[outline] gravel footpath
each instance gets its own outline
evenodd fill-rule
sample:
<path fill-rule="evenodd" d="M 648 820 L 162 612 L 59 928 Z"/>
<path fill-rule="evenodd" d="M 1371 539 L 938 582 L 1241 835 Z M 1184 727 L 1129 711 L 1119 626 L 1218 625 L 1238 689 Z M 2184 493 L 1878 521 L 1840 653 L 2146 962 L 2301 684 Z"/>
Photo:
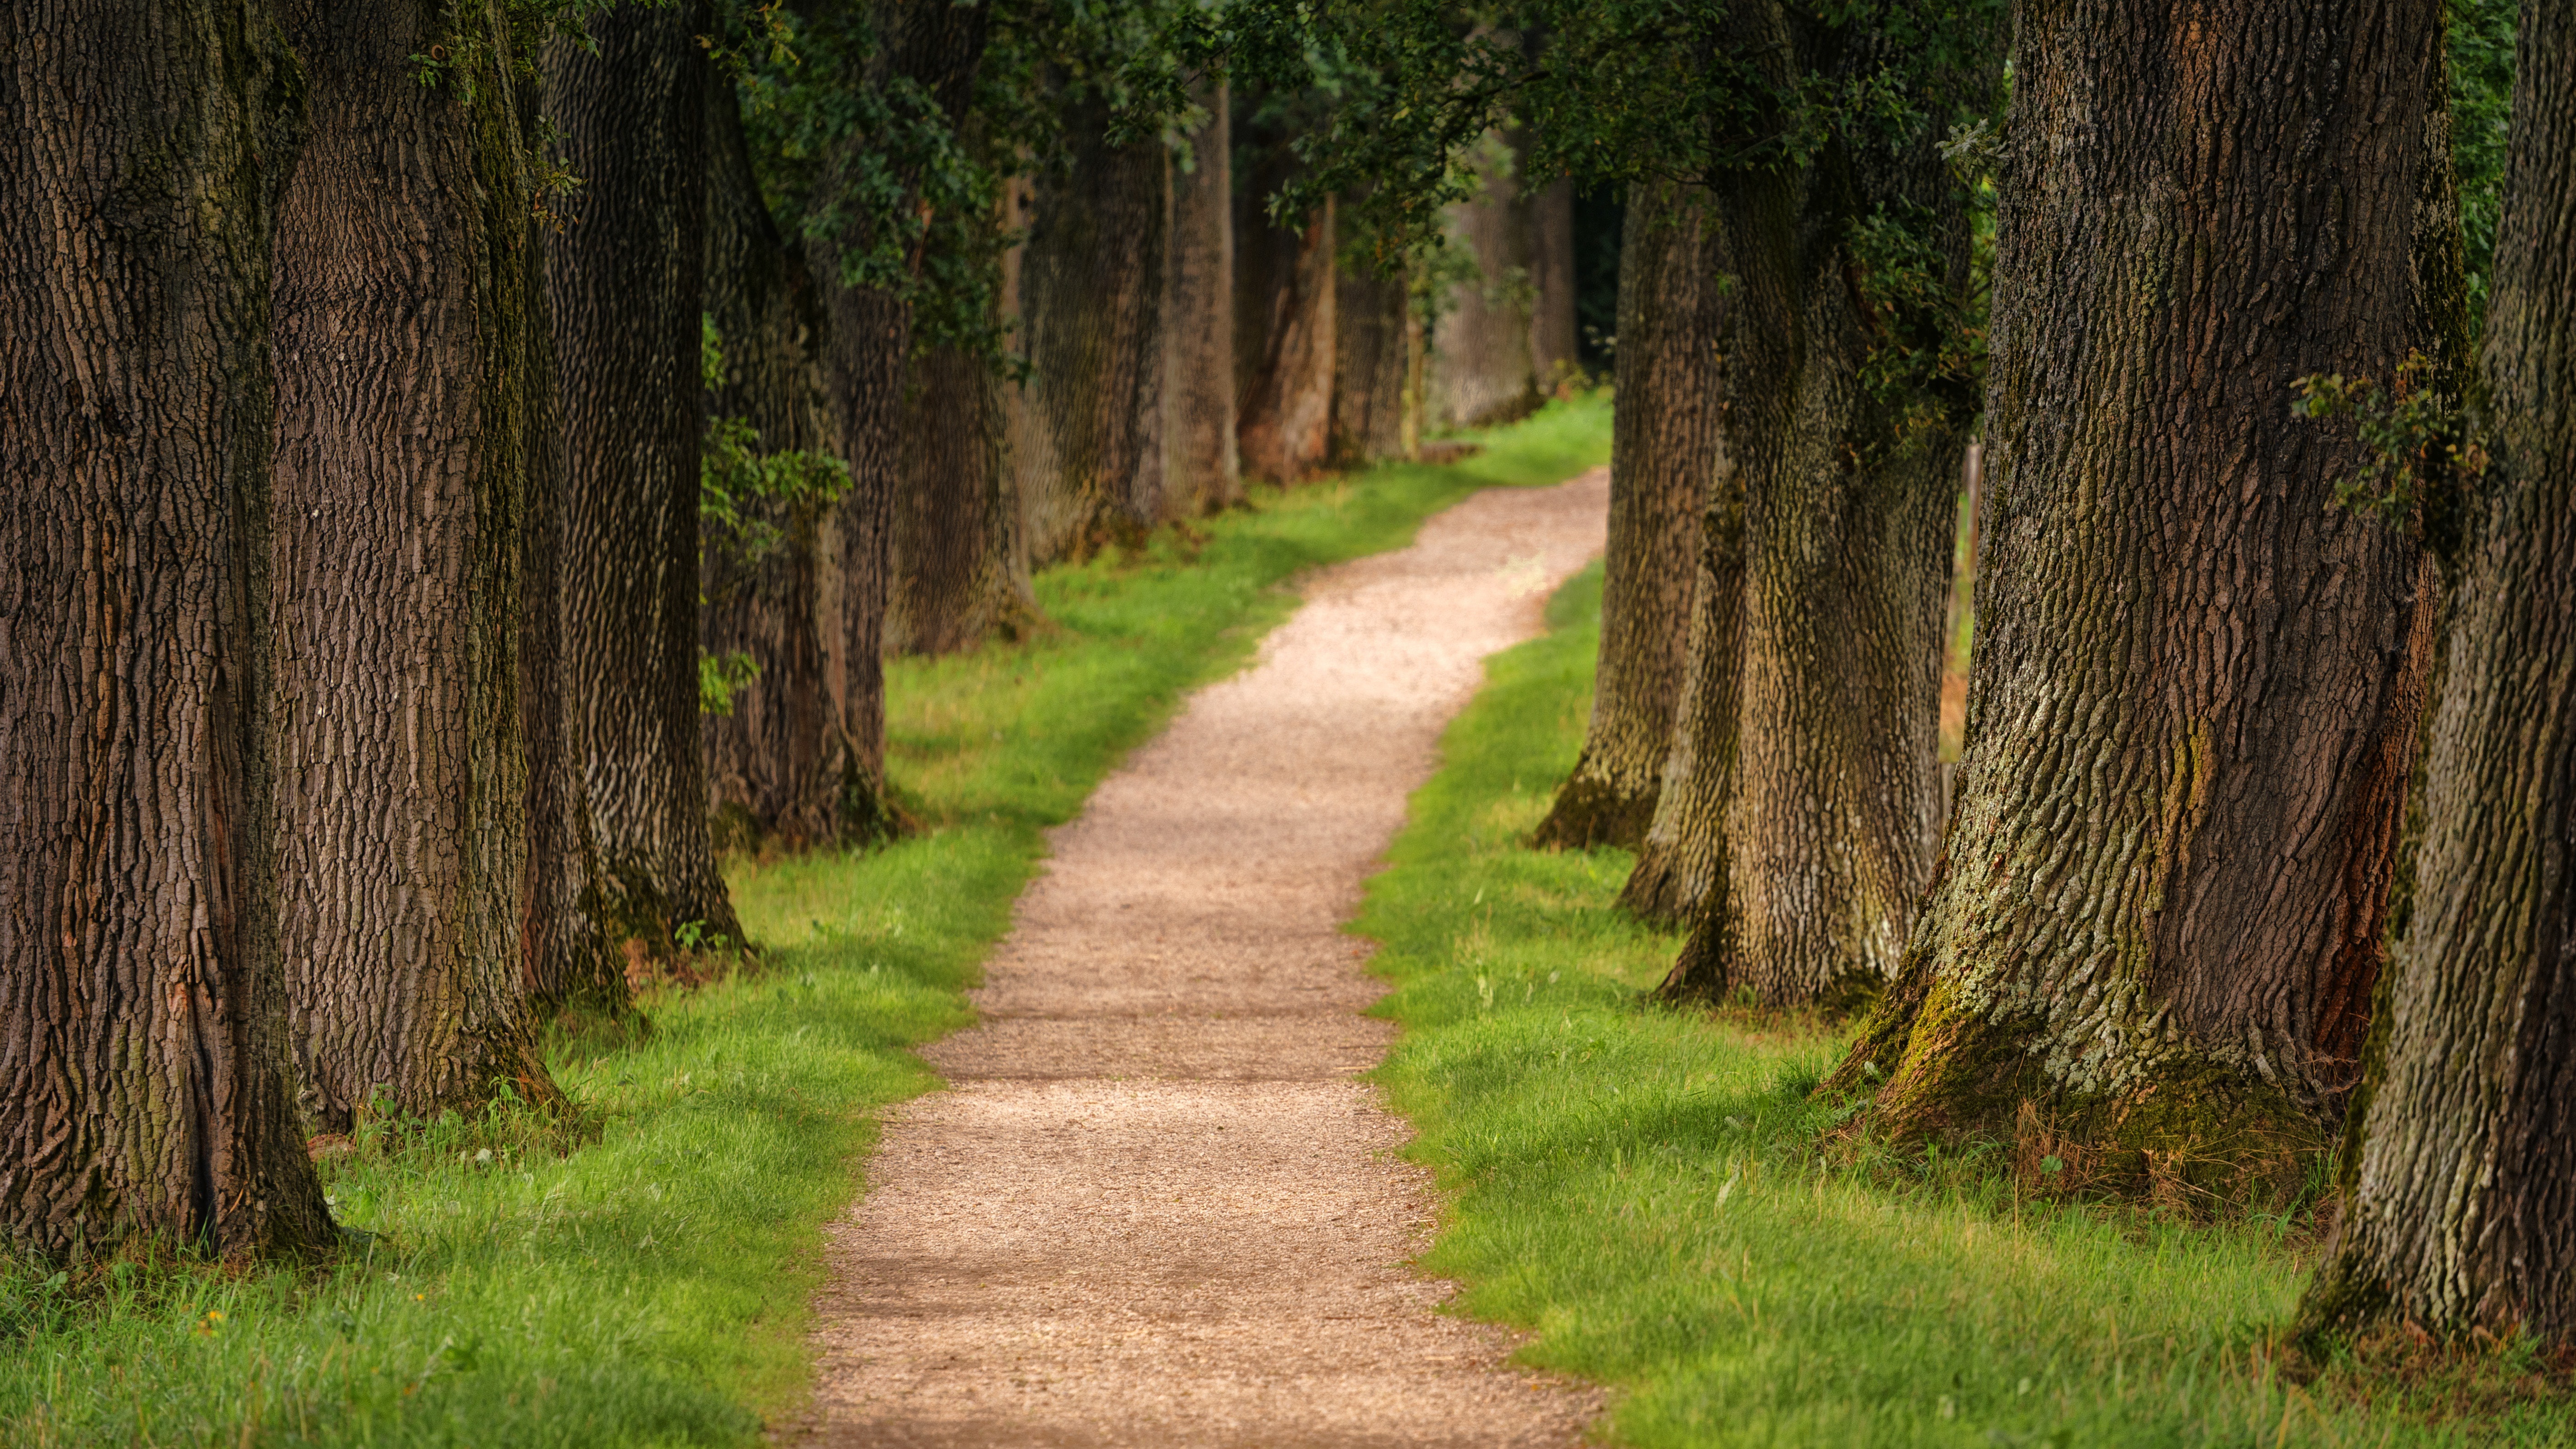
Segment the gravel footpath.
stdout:
<path fill-rule="evenodd" d="M 1427 1174 L 1393 1157 L 1409 1132 L 1354 1075 L 1380 1061 L 1395 1029 L 1358 1014 L 1385 990 L 1362 970 L 1369 945 L 1339 932 L 1434 760 L 1438 733 L 1479 687 L 1483 657 L 1539 632 L 1544 596 L 1603 547 L 1607 471 L 1551 488 L 1487 490 L 1427 521 L 1413 547 L 1335 567 L 1309 580 L 1303 607 L 1267 638 L 1253 667 L 1194 696 L 1174 723 L 1101 785 L 1028 891 L 975 999 L 983 1022 L 924 1053 L 953 1086 L 890 1112 L 865 1197 L 831 1230 L 832 1281 L 819 1300 L 817 1404 L 803 1442 L 839 1446 L 1549 1446 L 1573 1444 L 1601 1406 L 1596 1392 L 1508 1366 L 1509 1335 L 1434 1312 L 1454 1286 L 1412 1273 L 1438 1212 Z"/>

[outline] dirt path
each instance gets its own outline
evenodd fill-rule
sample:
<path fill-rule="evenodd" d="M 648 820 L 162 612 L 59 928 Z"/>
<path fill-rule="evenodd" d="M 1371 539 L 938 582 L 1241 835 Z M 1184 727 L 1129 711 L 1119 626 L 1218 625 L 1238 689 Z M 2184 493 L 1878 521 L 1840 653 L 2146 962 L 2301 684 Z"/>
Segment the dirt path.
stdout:
<path fill-rule="evenodd" d="M 834 1281 L 820 1300 L 817 1444 L 878 1446 L 1565 1445 L 1576 1441 L 1597 1397 L 1508 1368 L 1503 1335 L 1432 1312 L 1451 1288 L 1408 1271 L 1435 1214 L 1426 1174 L 1390 1157 L 1409 1134 L 1353 1076 L 1381 1059 L 1394 1028 L 1357 1014 L 1384 990 L 1361 970 L 1367 944 L 1340 933 L 1415 788 L 1433 771 L 1437 734 L 1480 684 L 1483 656 L 1537 633 L 1545 594 L 1602 547 L 1608 481 L 1602 469 L 1550 490 L 1488 490 L 1430 520 L 1413 547 L 1321 573 L 1249 671 L 1203 690 L 1056 835 L 1050 869 L 1029 890 L 976 998 L 984 1022 L 927 1053 L 954 1086 L 892 1113 L 862 1202 L 833 1231 Z"/>

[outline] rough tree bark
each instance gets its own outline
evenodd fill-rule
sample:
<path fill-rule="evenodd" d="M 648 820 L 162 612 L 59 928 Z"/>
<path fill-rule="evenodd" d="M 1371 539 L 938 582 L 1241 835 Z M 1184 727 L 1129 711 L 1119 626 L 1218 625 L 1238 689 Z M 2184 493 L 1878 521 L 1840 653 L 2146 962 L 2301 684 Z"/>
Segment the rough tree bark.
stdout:
<path fill-rule="evenodd" d="M 1336 264 L 1335 341 L 1328 462 L 1345 468 L 1400 455 L 1404 449 L 1407 295 L 1404 277 L 1382 277 L 1363 264 L 1344 257 Z"/>
<path fill-rule="evenodd" d="M 1655 815 L 1681 693 L 1709 486 L 1715 476 L 1722 405 L 1720 356 L 1726 318 L 1724 254 L 1704 194 L 1647 183 L 1635 188 L 1625 215 L 1618 319 L 1617 390 L 1602 627 L 1592 713 L 1581 754 L 1533 842 L 1550 848 L 1640 844 Z"/>
<path fill-rule="evenodd" d="M 1983 576 L 1962 782 L 1937 877 L 1899 977 L 1836 1079 L 1855 1088 L 1884 1073 L 1874 1119 L 1890 1135 L 2045 1130 L 2072 1171 L 2108 1184 L 2237 1192 L 2299 1169 L 2357 1074 L 2430 635 L 2420 550 L 2393 530 L 2329 506 L 2333 480 L 2355 470 L 2357 442 L 2292 420 L 2292 381 L 2320 371 L 2384 376 L 2413 349 L 2435 347 L 2458 290 L 2414 255 L 2430 236 L 2455 237 L 2456 213 L 2423 203 L 2447 168 L 2438 0 L 2393 0 L 2326 12 L 2289 0 L 2233 0 L 2218 11 L 2155 0 L 2025 13 L 2018 28 L 1997 265 Z"/>
<path fill-rule="evenodd" d="M 1187 169 L 1175 164 L 1170 179 L 1171 228 L 1163 316 L 1166 346 L 1163 431 L 1165 456 L 1162 500 L 1166 517 L 1202 516 L 1243 500 L 1234 385 L 1235 234 L 1229 87 L 1222 79 L 1202 88 L 1196 97 L 1208 112 L 1207 123 L 1191 136 Z"/>
<path fill-rule="evenodd" d="M 523 610 L 555 605 L 523 591 L 523 531 L 539 405 L 528 360 L 543 318 L 529 303 L 541 283 L 528 222 L 532 201 L 511 65 L 513 38 L 481 9 L 459 11 L 460 34 L 409 0 L 344 5 L 293 0 L 284 23 L 304 70 L 311 131 L 276 215 L 273 340 L 276 378 L 274 628 L 279 933 L 292 1005 L 303 1111 L 316 1126 L 343 1131 L 375 1095 L 406 1116 L 479 1104 L 503 1081 L 531 1100 L 557 1095 L 534 1049 L 526 929 L 531 911 L 555 907 L 530 872 L 528 733 L 560 726 L 554 690 L 526 691 L 519 659 Z M 469 58 L 428 87 L 413 79 L 408 58 L 443 47 Z"/>
<path fill-rule="evenodd" d="M 2529 3 L 2522 8 L 2504 215 L 2485 345 L 2494 438 L 2487 511 L 2449 607 L 2440 696 L 2429 749 L 2412 922 L 2395 955 L 2357 1099 L 2337 1241 L 2302 1313 L 2311 1326 L 2352 1327 L 2389 1315 L 2446 1336 L 2477 1329 L 2560 1348 L 2576 1337 L 2576 1046 L 2576 614 L 2576 252 L 2576 11 Z"/>
<path fill-rule="evenodd" d="M 1642 920 L 1670 928 L 1727 912 L 1731 874 L 1727 820 L 1735 789 L 1741 708 L 1745 594 L 1744 503 L 1740 479 L 1724 456 L 1722 429 L 1701 527 L 1681 694 L 1654 815 L 1620 899 L 1621 906 Z M 1701 993 L 1701 984 L 1688 969 L 1676 969 L 1658 993 L 1679 1001 Z"/>
<path fill-rule="evenodd" d="M 702 540 L 700 646 L 712 656 L 746 655 L 758 669 L 755 678 L 734 692 L 732 713 L 699 718 L 710 828 L 716 848 L 749 848 L 769 841 L 795 850 L 834 837 L 839 783 L 830 768 L 831 715 L 823 675 L 818 556 L 825 503 L 753 497 L 735 500 L 744 516 L 775 533 L 756 551 L 711 533 Z M 718 82 L 707 86 L 709 170 L 705 311 L 719 338 L 725 377 L 704 398 L 710 419 L 744 419 L 758 433 L 758 450 L 843 456 L 840 422 L 822 375 L 825 317 L 801 251 L 781 237 L 755 180 L 734 86 Z"/>
<path fill-rule="evenodd" d="M 1484 426 L 1521 416 L 1537 401 L 1538 376 L 1531 349 L 1535 335 L 1528 208 L 1520 203 L 1512 149 L 1498 133 L 1487 137 L 1470 162 L 1483 181 L 1479 194 L 1451 208 L 1448 247 L 1461 249 L 1475 271 L 1472 279 L 1456 284 L 1429 338 L 1422 423 L 1431 431 Z"/>
<path fill-rule="evenodd" d="M 1941 806 L 1938 752 L 1940 642 L 1953 540 L 1955 478 L 1975 400 L 1970 385 L 1929 375 L 1873 384 L 1865 371 L 1897 335 L 1923 346 L 1949 325 L 1936 307 L 1917 302 L 1900 311 L 1894 279 L 1875 281 L 1857 232 L 1871 218 L 1902 217 L 1920 253 L 1936 259 L 1924 286 L 1944 297 L 1967 297 L 1970 236 L 1960 194 L 1928 132 L 1905 142 L 1847 141 L 1800 169 L 1733 173 L 1713 188 L 1735 278 L 1725 444 L 1745 497 L 1745 599 L 1734 793 L 1726 808 L 1728 886 L 1720 910 L 1701 910 L 1668 987 L 1713 998 L 1746 993 L 1767 1005 L 1847 1008 L 1892 973 L 1935 853 Z M 1781 72 L 1873 65 L 1870 41 L 1789 35 L 1775 13 L 1754 6 L 1748 36 Z"/>
<path fill-rule="evenodd" d="M 547 47 L 547 106 L 561 128 L 567 165 L 583 182 L 572 223 L 548 247 L 547 275 L 563 444 L 563 658 L 579 726 L 575 740 L 596 854 L 589 911 L 632 951 L 663 954 L 686 922 L 740 941 L 742 934 L 711 847 L 699 737 L 698 604 L 701 348 L 707 188 L 705 89 L 714 73 L 693 38 L 709 29 L 704 3 L 609 10 L 593 20 L 596 51 L 559 39 Z"/>
<path fill-rule="evenodd" d="M 177 0 L 74 4 L 29 0 L 0 9 L 0 261 L 0 472 L 9 495 L 8 559 L 0 574 L 0 901 L 0 1224 L 14 1248 L 46 1256 L 103 1255 L 138 1234 L 209 1244 L 228 1256 L 327 1249 L 334 1233 L 295 1118 L 284 978 L 275 935 L 268 608 L 271 399 L 267 360 L 273 201 L 297 144 L 297 67 L 266 5 Z"/>
<path fill-rule="evenodd" d="M 830 321 L 826 374 L 838 414 L 853 486 L 827 520 L 822 542 L 824 679 L 835 722 L 832 743 L 840 835 L 860 841 L 893 833 L 899 820 L 886 792 L 883 667 L 896 492 L 902 476 L 904 378 L 913 340 L 910 302 L 896 291 L 850 284 L 844 259 L 866 255 L 883 241 L 865 199 L 845 205 L 847 219 L 835 234 L 808 238 L 809 266 L 822 285 Z M 926 95 L 952 136 L 960 133 L 989 33 L 992 6 L 884 4 L 875 7 L 881 48 L 869 64 L 869 83 L 889 93 L 902 81 Z M 826 194 L 839 198 L 877 137 L 852 136 L 827 179 Z M 908 204 L 889 211 L 918 229 L 900 239 L 911 275 L 918 277 L 929 220 Z M 908 202 L 918 200 L 923 179 L 919 157 L 893 156 L 889 171 Z"/>
<path fill-rule="evenodd" d="M 1162 294 L 1169 219 L 1169 156 L 1154 137 L 1114 146 L 1107 139 L 1107 108 L 1089 100 L 1073 103 L 1066 123 L 1069 159 L 1037 179 L 1017 276 L 1021 331 L 1030 376 L 1013 401 L 1012 454 L 1033 563 L 1084 558 L 1115 542 L 1137 538 L 1161 517 L 1163 368 Z"/>

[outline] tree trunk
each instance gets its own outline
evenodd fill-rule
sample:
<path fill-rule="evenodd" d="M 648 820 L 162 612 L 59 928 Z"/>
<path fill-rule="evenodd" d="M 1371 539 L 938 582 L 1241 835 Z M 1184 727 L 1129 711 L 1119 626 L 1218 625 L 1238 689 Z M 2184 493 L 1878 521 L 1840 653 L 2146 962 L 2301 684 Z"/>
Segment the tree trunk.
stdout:
<path fill-rule="evenodd" d="M 523 699 L 521 610 L 554 602 L 522 594 L 522 539 L 536 398 L 529 393 L 537 269 L 527 222 L 531 203 L 506 35 L 485 25 L 436 87 L 413 80 L 406 59 L 456 39 L 414 3 L 326 4 L 295 0 L 285 23 L 303 68 L 312 129 L 277 216 L 273 354 L 277 378 L 274 595 L 279 934 L 292 1004 L 304 1112 L 317 1126 L 343 1131 L 375 1095 L 404 1116 L 475 1107 L 505 1081 L 531 1099 L 556 1095 L 534 1047 L 522 933 L 530 905 L 528 728 L 552 726 L 553 691 Z"/>
<path fill-rule="evenodd" d="M 1335 352 L 1328 461 L 1346 469 L 1404 452 L 1404 392 L 1406 384 L 1406 327 L 1408 300 L 1404 277 L 1381 277 L 1363 265 L 1347 264 L 1336 267 Z"/>
<path fill-rule="evenodd" d="M 1528 413 L 1539 396 L 1532 345 L 1535 335 L 1528 208 L 1519 204 L 1511 147 L 1498 135 L 1488 135 L 1471 162 L 1484 184 L 1476 198 L 1453 206 L 1447 245 L 1453 252 L 1452 264 L 1469 275 L 1453 285 L 1429 337 L 1424 423 L 1432 431 L 1488 426 Z"/>
<path fill-rule="evenodd" d="M 944 344 L 914 359 L 903 403 L 901 466 L 906 485 L 897 499 L 895 560 L 887 621 L 889 653 L 943 654 L 969 649 L 997 630 L 1009 631 L 1036 616 L 1017 496 L 1005 446 L 1008 416 L 1002 382 L 983 358 Z"/>
<path fill-rule="evenodd" d="M 1744 506 L 1741 481 L 1725 457 L 1723 429 L 1717 430 L 1716 461 L 1698 542 L 1698 558 L 1680 699 L 1654 813 L 1619 904 L 1640 919 L 1666 928 L 1725 913 L 1730 875 L 1727 820 L 1735 789 L 1741 709 L 1745 591 Z M 1677 1001 L 1700 993 L 1702 983 L 1686 970 L 1671 974 L 1660 994 Z"/>
<path fill-rule="evenodd" d="M 835 722 L 832 744 L 840 834 L 851 841 L 890 835 L 898 826 L 885 775 L 884 659 L 893 544 L 894 497 L 902 476 L 904 378 L 913 343 L 910 303 L 904 296 L 874 286 L 852 285 L 844 260 L 868 255 L 883 239 L 873 229 L 874 197 L 856 194 L 859 175 L 872 171 L 888 173 L 906 202 L 884 213 L 920 230 L 901 237 L 909 276 L 919 277 L 930 218 L 917 215 L 922 181 L 919 158 L 868 153 L 882 138 L 858 134 L 835 159 L 829 191 L 852 214 L 837 233 L 809 240 L 810 266 L 823 285 L 830 323 L 826 376 L 838 413 L 853 485 L 826 521 L 821 548 L 824 678 Z M 912 119 L 943 124 L 951 138 L 959 136 L 989 33 L 991 6 L 878 4 L 874 9 L 883 46 L 869 63 L 868 84 L 887 95 L 901 89 L 926 98 L 932 113 Z"/>
<path fill-rule="evenodd" d="M 562 128 L 567 165 L 583 181 L 572 222 L 550 247 L 547 267 L 564 445 L 563 654 L 581 728 L 576 738 L 596 855 L 591 912 L 632 950 L 663 954 L 683 923 L 742 939 L 710 842 L 699 735 L 698 556 L 707 155 L 706 87 L 714 74 L 693 40 L 709 27 L 703 3 L 613 10 L 594 18 L 595 51 L 561 39 L 549 46 L 547 105 Z"/>
<path fill-rule="evenodd" d="M 1528 233 L 1531 328 L 1530 348 L 1534 378 L 1541 389 L 1553 388 L 1566 373 L 1578 366 L 1579 340 L 1576 311 L 1577 284 L 1574 233 L 1574 186 L 1571 177 L 1561 177 L 1536 190 L 1523 193 L 1524 224 Z"/>
<path fill-rule="evenodd" d="M 1246 104 L 1247 121 L 1235 134 L 1247 161 L 1247 176 L 1234 205 L 1238 258 L 1231 301 L 1235 309 L 1233 369 L 1238 402 L 1238 434 L 1243 470 L 1279 483 L 1293 482 L 1324 466 L 1330 456 L 1338 334 L 1335 206 L 1329 201 L 1293 228 L 1274 223 L 1268 203 L 1299 171 L 1287 122 L 1263 118 L 1273 109 L 1256 98 Z"/>
<path fill-rule="evenodd" d="M 1018 274 L 1018 297 L 1029 376 L 1017 399 L 1011 443 L 1032 563 L 1084 558 L 1113 543 L 1139 538 L 1161 515 L 1164 339 L 1161 314 L 1168 222 L 1169 157 L 1157 139 L 1110 146 L 1105 107 L 1083 101 L 1066 121 L 1070 161 L 1039 178 Z"/>
<path fill-rule="evenodd" d="M 775 533 L 756 548 L 711 533 L 702 540 L 700 646 L 711 656 L 747 655 L 758 673 L 734 692 L 732 712 L 699 717 L 710 829 L 717 848 L 751 848 L 766 841 L 797 850 L 834 837 L 839 783 L 830 768 L 831 717 L 823 675 L 818 559 L 824 504 L 804 499 L 737 498 L 744 517 Z M 705 311 L 719 338 L 726 375 L 705 397 L 710 418 L 747 420 L 763 453 L 806 452 L 839 459 L 844 450 L 821 362 L 826 332 L 822 307 L 801 252 L 781 238 L 755 180 L 734 87 L 719 81 L 707 87 L 710 176 Z"/>
<path fill-rule="evenodd" d="M 1903 974 L 1838 1075 L 1850 1087 L 1887 1073 L 1875 1119 L 1891 1135 L 2044 1130 L 2073 1181 L 2232 1193 L 2298 1173 L 2357 1074 L 2430 635 L 2420 550 L 2392 530 L 2329 506 L 2334 479 L 2356 471 L 2358 443 L 2292 419 L 2292 381 L 2319 372 L 2386 376 L 2413 348 L 2433 348 L 2458 295 L 2416 264 L 2419 224 L 2450 235 L 2456 216 L 2422 203 L 2427 174 L 2445 174 L 2440 4 L 2402 0 L 2328 13 L 2288 0 L 2235 0 L 2220 14 L 2148 0 L 2024 15 L 2018 33 L 1997 265 L 1984 572 L 1960 797 Z"/>
<path fill-rule="evenodd" d="M 9 560 L 0 577 L 0 813 L 0 1082 L 0 1231 L 23 1253 L 102 1256 L 137 1234 L 208 1243 L 228 1256 L 327 1249 L 334 1233 L 295 1119 L 285 984 L 276 935 L 268 613 L 270 453 L 274 428 L 267 355 L 273 202 L 297 143 L 298 68 L 266 6 L 170 0 L 104 5 L 22 0 L 0 11 L 0 296 L 0 472 L 10 480 Z"/>
<path fill-rule="evenodd" d="M 2304 1308 L 2309 1323 L 2345 1327 L 2385 1313 L 2446 1336 L 2474 1329 L 2560 1349 L 2576 1336 L 2576 1048 L 2576 624 L 2576 257 L 2566 245 L 2576 220 L 2576 14 L 2558 5 L 2523 6 L 2504 210 L 2485 348 L 2495 438 L 2489 509 L 2450 608 L 2440 697 L 2428 758 L 2413 920 L 2397 951 L 2355 1107 L 2357 1150 L 2346 1154 L 2345 1208 L 2334 1249 Z"/>
<path fill-rule="evenodd" d="M 1625 214 L 1610 517 L 1600 646 L 1590 726 L 1577 764 L 1533 838 L 1541 846 L 1639 845 L 1655 815 L 1681 691 L 1708 491 L 1716 466 L 1722 405 L 1720 355 L 1726 316 L 1723 250 L 1703 192 L 1677 192 L 1642 184 Z"/>
<path fill-rule="evenodd" d="M 1166 341 L 1163 506 L 1167 517 L 1203 516 L 1243 500 L 1236 422 L 1234 318 L 1235 243 L 1229 86 L 1221 78 L 1197 93 L 1210 118 L 1192 137 L 1188 169 L 1174 168 L 1170 177 L 1171 221 L 1163 320 Z"/>

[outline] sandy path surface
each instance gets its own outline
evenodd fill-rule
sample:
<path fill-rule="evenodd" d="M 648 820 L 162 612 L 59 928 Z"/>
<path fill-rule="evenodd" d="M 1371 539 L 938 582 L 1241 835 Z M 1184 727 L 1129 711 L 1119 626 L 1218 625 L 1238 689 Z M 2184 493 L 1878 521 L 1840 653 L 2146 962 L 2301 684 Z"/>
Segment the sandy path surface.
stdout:
<path fill-rule="evenodd" d="M 1485 491 L 1427 522 L 1414 547 L 1324 571 L 1246 672 L 1197 693 L 1169 729 L 1102 784 L 1028 891 L 976 997 L 983 1023 L 927 1051 L 953 1086 L 890 1113 L 865 1198 L 833 1229 L 812 1444 L 885 1446 L 1555 1446 L 1577 1442 L 1598 1395 L 1508 1367 L 1504 1334 L 1433 1313 L 1452 1288 L 1409 1271 L 1436 1214 L 1427 1174 L 1391 1157 L 1410 1134 L 1353 1075 L 1380 1060 L 1394 1028 L 1357 1014 L 1385 989 L 1362 972 L 1367 945 L 1338 931 L 1434 761 L 1437 734 L 1480 684 L 1483 657 L 1538 632 L 1545 594 L 1602 548 L 1608 475 L 1599 470 L 1553 489 Z"/>

